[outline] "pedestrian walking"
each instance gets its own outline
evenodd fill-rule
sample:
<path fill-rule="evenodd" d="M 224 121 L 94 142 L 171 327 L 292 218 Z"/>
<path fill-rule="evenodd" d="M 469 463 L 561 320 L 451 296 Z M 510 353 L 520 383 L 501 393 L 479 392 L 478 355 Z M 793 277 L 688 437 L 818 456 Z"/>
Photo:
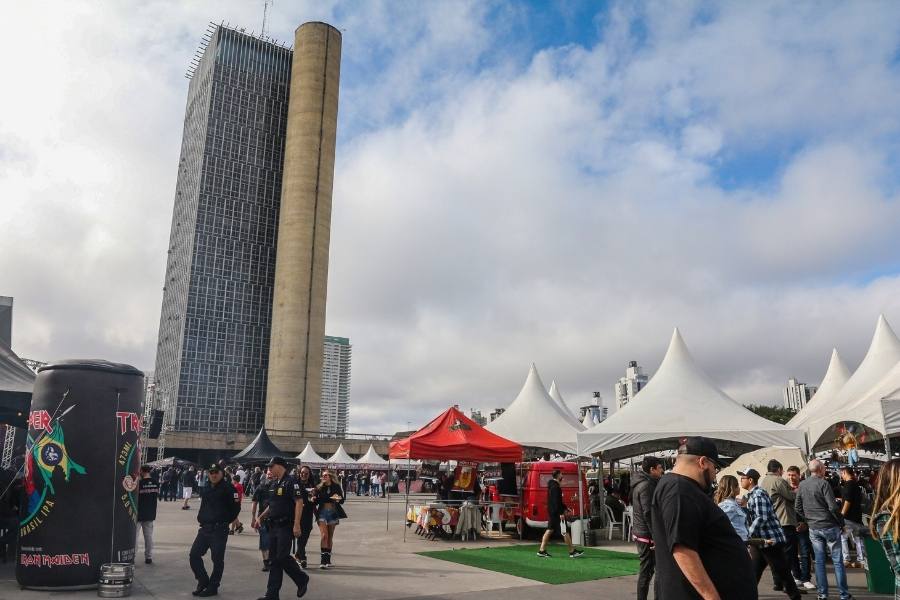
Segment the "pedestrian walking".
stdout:
<path fill-rule="evenodd" d="M 196 484 L 196 474 L 192 466 L 184 472 L 181 479 L 183 504 L 182 509 L 187 510 L 190 508 L 189 503 L 193 493 L 193 489 Z"/>
<path fill-rule="evenodd" d="M 242 477 L 236 474 L 229 480 L 226 475 L 226 480 L 230 482 L 238 494 L 238 501 L 240 504 L 243 500 L 244 494 L 244 489 L 242 483 Z M 230 535 L 243 533 L 243 524 L 238 517 L 230 526 L 229 533 Z"/>
<path fill-rule="evenodd" d="M 145 564 L 152 564 L 153 544 L 153 530 L 156 517 L 159 491 L 159 485 L 151 476 L 151 469 L 147 464 L 140 467 L 141 478 L 139 482 L 137 521 L 137 535 L 143 534 L 144 542 L 144 548 Z M 134 548 L 137 549 L 137 541 Z"/>
<path fill-rule="evenodd" d="M 811 590 L 816 589 L 815 585 L 811 583 L 811 558 L 813 554 L 808 525 L 794 510 L 797 521 L 796 531 L 797 537 L 797 554 L 791 558 L 792 575 L 804 589 Z M 785 476 L 796 498 L 801 480 L 800 468 L 794 464 L 787 468 Z"/>
<path fill-rule="evenodd" d="M 840 501 L 841 505 L 840 511 L 844 519 L 844 526 L 841 537 L 842 550 L 845 567 L 860 568 L 865 565 L 865 548 L 860 534 L 865 528 L 862 524 L 862 504 L 863 496 L 862 491 L 853 468 L 845 465 L 839 472 L 842 480 Z M 850 554 L 849 543 L 851 539 L 855 545 L 855 560 L 850 562 Z"/>
<path fill-rule="evenodd" d="M 197 515 L 197 519 L 200 526 L 189 553 L 189 563 L 197 583 L 197 589 L 191 594 L 201 597 L 217 596 L 224 568 L 224 558 L 228 536 L 229 525 L 237 520 L 241 507 L 237 493 L 231 485 L 223 479 L 223 473 L 218 465 L 214 464 L 209 467 L 209 485 L 202 490 L 200 508 Z M 208 574 L 202 557 L 210 550 L 213 567 L 212 574 Z"/>
<path fill-rule="evenodd" d="M 798 520 L 794 506 L 796 498 L 796 493 L 784 476 L 783 466 L 778 460 L 772 459 L 767 463 L 767 473 L 759 485 L 769 496 L 785 537 L 784 551 L 785 559 L 791 572 L 791 577 L 798 588 L 807 589 L 797 573 L 798 553 L 798 535 L 797 530 Z M 774 590 L 780 591 L 784 590 L 784 583 L 779 576 L 773 570 Z"/>
<path fill-rule="evenodd" d="M 657 587 L 663 591 L 665 600 L 751 600 L 758 600 L 757 585 L 752 563 L 744 543 L 735 531 L 726 515 L 711 499 L 709 491 L 715 479 L 717 468 L 721 466 L 716 446 L 712 440 L 702 437 L 690 437 L 680 440 L 674 469 L 661 477 L 654 493 L 651 514 L 651 531 L 655 546 Z"/>
<path fill-rule="evenodd" d="M 883 465 L 878 475 L 875 488 L 875 495 L 872 508 L 872 517 L 870 521 L 870 531 L 873 537 L 880 540 L 883 549 L 894 574 L 895 582 L 894 599 L 900 600 L 900 459 L 893 459 Z"/>
<path fill-rule="evenodd" d="M 314 502 L 316 506 L 316 517 L 321 536 L 320 546 L 321 552 L 320 569 L 328 569 L 332 567 L 332 557 L 335 529 L 341 519 L 346 519 L 347 515 L 342 507 L 344 499 L 340 485 L 334 481 L 331 472 L 324 469 L 321 474 L 321 480 L 314 492 Z"/>
<path fill-rule="evenodd" d="M 300 521 L 305 491 L 296 480 L 288 474 L 288 466 L 284 459 L 276 456 L 271 459 L 267 466 L 271 481 L 270 486 L 269 505 L 258 518 L 269 525 L 269 558 L 270 564 L 266 592 L 259 600 L 278 600 L 285 572 L 297 586 L 297 597 L 302 597 L 307 591 L 309 578 L 298 565 L 291 556 L 291 546 L 293 538 L 300 535 Z"/>
<path fill-rule="evenodd" d="M 815 558 L 815 566 L 817 593 L 820 598 L 828 598 L 828 584 L 826 572 L 826 560 L 829 555 L 834 565 L 835 577 L 841 600 L 847 600 L 852 598 L 848 588 L 840 540 L 843 518 L 837 507 L 831 484 L 825 478 L 825 467 L 821 461 L 814 459 L 808 463 L 810 476 L 800 484 L 795 503 L 796 512 L 808 525 Z"/>
<path fill-rule="evenodd" d="M 633 516 L 632 531 L 632 540 L 636 545 L 640 561 L 640 567 L 637 585 L 637 600 L 647 600 L 651 581 L 655 571 L 655 559 L 652 536 L 650 529 L 652 498 L 659 479 L 663 473 L 663 465 L 661 459 L 653 456 L 645 456 L 642 461 L 640 470 L 636 472 L 631 485 L 631 492 Z M 659 598 L 659 592 L 655 591 L 654 596 Z"/>
<path fill-rule="evenodd" d="M 268 524 L 260 521 L 258 516 L 264 512 L 269 504 L 270 491 L 268 485 L 269 481 L 267 476 L 262 476 L 258 481 L 256 485 L 252 496 L 251 513 L 251 527 L 257 530 L 259 535 L 259 549 L 261 553 L 263 561 L 263 566 L 262 571 L 266 572 L 270 570 L 269 551 L 269 543 Z"/>
<path fill-rule="evenodd" d="M 801 593 L 791 575 L 785 552 L 786 538 L 770 497 L 758 484 L 761 477 L 758 471 L 749 466 L 738 472 L 741 487 L 746 491 L 747 508 L 750 518 L 749 532 L 750 538 L 750 552 L 755 568 L 757 585 L 767 565 L 771 570 L 776 584 L 775 590 L 785 592 L 791 600 L 799 600 Z"/>
<path fill-rule="evenodd" d="M 552 478 L 548 481 L 547 496 L 547 503 L 548 519 L 547 528 L 543 535 L 537 556 L 544 558 L 552 557 L 546 550 L 548 543 L 554 534 L 563 537 L 569 551 L 569 558 L 577 558 L 582 556 L 584 552 L 574 547 L 568 529 L 563 532 L 563 520 L 570 509 L 564 504 L 560 482 L 562 478 L 561 469 L 555 469 L 552 473 Z"/>
<path fill-rule="evenodd" d="M 312 499 L 312 495 L 315 491 L 315 483 L 313 479 L 311 469 L 304 464 L 300 469 L 298 482 L 304 491 L 302 503 L 303 503 L 300 522 L 301 530 L 300 535 L 296 537 L 296 546 L 294 556 L 302 568 L 306 569 L 308 565 L 306 551 L 307 544 L 312 531 L 315 509 L 315 505 Z"/>

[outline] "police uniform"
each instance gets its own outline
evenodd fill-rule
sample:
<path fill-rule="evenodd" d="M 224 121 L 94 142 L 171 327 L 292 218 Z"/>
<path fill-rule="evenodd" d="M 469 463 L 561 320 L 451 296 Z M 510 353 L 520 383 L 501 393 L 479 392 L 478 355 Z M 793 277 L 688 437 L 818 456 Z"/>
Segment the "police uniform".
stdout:
<path fill-rule="evenodd" d="M 305 593 L 309 578 L 298 565 L 291 555 L 291 546 L 293 538 L 293 529 L 295 518 L 295 502 L 302 502 L 307 491 L 285 471 L 281 479 L 271 481 L 269 485 L 269 506 L 266 521 L 269 528 L 269 554 L 270 568 L 265 599 L 274 600 L 278 598 L 283 579 L 283 574 L 286 573 L 298 587 L 297 597 L 301 597 Z M 274 457 L 268 466 L 279 465 L 286 467 L 285 460 Z"/>
<path fill-rule="evenodd" d="M 197 517 L 200 527 L 189 554 L 189 564 L 198 583 L 197 590 L 192 594 L 203 597 L 216 595 L 224 569 L 224 557 L 228 534 L 228 525 L 236 519 L 241 509 L 239 495 L 232 485 L 223 479 L 216 485 L 208 484 L 201 492 L 201 505 Z M 207 574 L 202 558 L 208 549 L 211 553 L 213 570 L 211 575 Z M 217 465 L 211 465 L 209 471 L 222 471 Z"/>

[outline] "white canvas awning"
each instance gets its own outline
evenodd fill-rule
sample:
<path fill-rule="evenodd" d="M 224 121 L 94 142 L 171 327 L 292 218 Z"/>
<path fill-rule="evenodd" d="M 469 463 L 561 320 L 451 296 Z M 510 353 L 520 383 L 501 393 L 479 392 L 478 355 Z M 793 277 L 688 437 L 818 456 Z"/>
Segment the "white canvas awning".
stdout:
<path fill-rule="evenodd" d="M 832 352 L 831 358 L 825 375 L 817 391 L 809 401 L 787 424 L 790 427 L 806 430 L 808 424 L 815 416 L 817 412 L 815 407 L 822 406 L 829 406 L 832 398 L 837 394 L 850 378 L 852 373 L 848 366 L 835 348 Z"/>
<path fill-rule="evenodd" d="M 326 459 L 317 454 L 309 441 L 303 451 L 295 457 L 301 464 L 313 467 L 325 466 L 327 462 Z"/>
<path fill-rule="evenodd" d="M 853 374 L 838 391 L 821 399 L 818 391 L 803 412 L 803 421 L 799 413 L 788 425 L 796 424 L 807 432 L 810 449 L 820 448 L 831 441 L 826 434 L 833 425 L 848 422 L 859 422 L 883 433 L 883 418 L 881 414 L 881 399 L 900 387 L 900 371 L 896 368 L 900 362 L 900 342 L 884 316 L 880 314 L 870 346 L 862 362 Z"/>
<path fill-rule="evenodd" d="M 333 455 L 326 460 L 327 464 L 334 467 L 351 467 L 356 465 L 356 461 L 347 453 L 342 444 L 341 443 Z"/>
<path fill-rule="evenodd" d="M 381 457 L 375 450 L 373 444 L 370 444 L 370 446 L 366 453 L 362 457 L 356 461 L 359 466 L 374 468 L 381 467 L 388 467 L 389 461 Z"/>
<path fill-rule="evenodd" d="M 678 439 L 685 436 L 704 436 L 723 441 L 735 449 L 772 446 L 802 446 L 804 441 L 803 432 L 768 420 L 748 410 L 727 395 L 699 368 L 676 328 L 661 365 L 651 380 L 631 401 L 601 423 L 578 434 L 579 452 L 583 455 L 600 452 L 612 459 L 620 458 L 663 449 L 673 449 Z"/>
<path fill-rule="evenodd" d="M 489 431 L 525 446 L 537 447 L 574 453 L 576 446 L 576 433 L 584 429 L 581 424 L 570 411 L 562 408 L 547 392 L 533 363 L 524 384 L 518 395 L 502 415 L 486 426 Z"/>
<path fill-rule="evenodd" d="M 882 399 L 882 406 L 885 429 L 885 435 L 894 436 L 900 433 L 900 390 L 898 390 L 886 398 Z"/>

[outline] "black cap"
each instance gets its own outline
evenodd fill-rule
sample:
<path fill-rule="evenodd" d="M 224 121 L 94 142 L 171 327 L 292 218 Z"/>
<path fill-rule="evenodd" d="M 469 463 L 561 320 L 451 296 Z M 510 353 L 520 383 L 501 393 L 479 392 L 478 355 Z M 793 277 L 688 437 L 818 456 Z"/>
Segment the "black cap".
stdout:
<path fill-rule="evenodd" d="M 717 448 L 715 444 L 711 439 L 705 437 L 698 436 L 692 437 L 682 438 L 679 442 L 677 453 L 705 457 L 709 459 L 718 467 L 723 467 L 724 463 L 719 458 Z"/>
<path fill-rule="evenodd" d="M 287 468 L 287 463 L 283 457 L 277 456 L 271 458 L 267 464 L 267 468 L 275 465 L 279 465 L 283 467 Z"/>
<path fill-rule="evenodd" d="M 212 473 L 213 472 L 221 472 L 221 468 L 220 467 L 217 463 L 212 463 L 208 468 L 208 472 Z"/>
<path fill-rule="evenodd" d="M 747 477 L 751 479 L 755 482 L 758 482 L 760 478 L 760 473 L 755 469 L 751 467 L 747 466 L 737 472 L 738 476 Z"/>

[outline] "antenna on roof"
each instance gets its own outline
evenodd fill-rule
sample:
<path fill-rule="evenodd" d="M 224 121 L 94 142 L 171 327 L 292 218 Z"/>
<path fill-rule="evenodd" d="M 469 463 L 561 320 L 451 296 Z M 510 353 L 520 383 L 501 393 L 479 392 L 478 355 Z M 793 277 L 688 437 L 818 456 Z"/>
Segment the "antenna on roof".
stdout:
<path fill-rule="evenodd" d="M 275 0 L 264 0 L 264 8 L 262 24 L 260 35 L 260 37 L 265 37 L 266 33 L 267 18 L 269 9 L 273 4 Z"/>

